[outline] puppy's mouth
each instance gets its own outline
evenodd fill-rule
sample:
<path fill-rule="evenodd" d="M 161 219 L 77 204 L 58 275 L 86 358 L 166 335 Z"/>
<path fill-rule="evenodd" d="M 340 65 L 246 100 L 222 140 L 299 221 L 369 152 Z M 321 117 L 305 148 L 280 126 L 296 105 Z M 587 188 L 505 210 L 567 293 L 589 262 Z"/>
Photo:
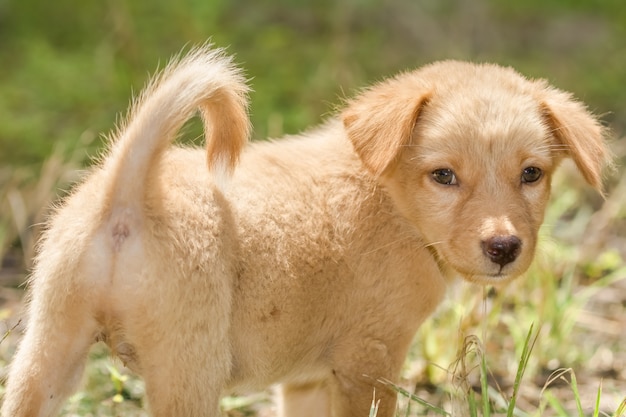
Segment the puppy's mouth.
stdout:
<path fill-rule="evenodd" d="M 526 269 L 522 254 L 522 241 L 518 238 L 513 236 L 504 238 L 500 237 L 481 242 L 481 251 L 469 257 L 469 251 L 458 255 L 451 253 L 446 254 L 446 250 L 441 247 L 437 248 L 431 247 L 432 252 L 435 256 L 442 270 L 452 270 L 467 281 L 477 284 L 485 285 L 506 283 L 523 274 Z"/>
<path fill-rule="evenodd" d="M 481 274 L 473 273 L 464 273 L 459 271 L 460 274 L 466 281 L 482 285 L 486 285 L 503 284 L 512 280 L 516 278 L 518 274 L 505 273 L 501 271 L 494 273 Z"/>

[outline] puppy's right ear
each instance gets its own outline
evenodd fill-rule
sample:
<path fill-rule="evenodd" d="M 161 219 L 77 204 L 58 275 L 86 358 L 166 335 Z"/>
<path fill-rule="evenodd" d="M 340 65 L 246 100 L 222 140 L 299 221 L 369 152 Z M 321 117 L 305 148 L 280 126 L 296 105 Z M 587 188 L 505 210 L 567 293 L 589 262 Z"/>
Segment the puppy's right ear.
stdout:
<path fill-rule="evenodd" d="M 360 159 L 368 170 L 377 177 L 382 176 L 392 168 L 397 161 L 403 147 L 409 144 L 416 123 L 420 112 L 430 97 L 430 90 L 416 79 L 411 77 L 407 74 L 386 81 L 370 88 L 350 101 L 342 114 L 342 119 L 347 135 Z"/>
<path fill-rule="evenodd" d="M 571 94 L 548 86 L 542 82 L 540 92 L 541 96 L 540 103 L 543 114 L 546 119 L 546 123 L 557 142 L 556 148 L 563 151 L 564 156 L 571 157 L 587 182 L 602 193 L 602 178 L 603 168 L 611 166 L 611 157 L 609 148 L 605 140 L 606 132 L 596 117 L 589 112 L 582 103 L 575 100 Z"/>

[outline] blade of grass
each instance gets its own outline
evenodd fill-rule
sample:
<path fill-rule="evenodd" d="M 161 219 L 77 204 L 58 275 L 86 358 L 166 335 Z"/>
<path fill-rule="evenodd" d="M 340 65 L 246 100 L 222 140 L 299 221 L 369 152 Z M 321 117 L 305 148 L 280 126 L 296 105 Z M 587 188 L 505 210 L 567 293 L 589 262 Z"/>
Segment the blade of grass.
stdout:
<path fill-rule="evenodd" d="M 450 413 L 432 404 L 427 401 L 422 399 L 400 387 L 388 380 L 383 378 L 381 378 L 376 381 L 390 388 L 399 394 L 409 399 L 409 401 L 413 401 L 438 414 L 444 416 L 451 416 Z"/>
<path fill-rule="evenodd" d="M 489 389 L 489 395 L 492 402 L 492 410 L 498 411 L 499 410 L 506 410 L 508 407 L 508 403 L 503 396 L 501 391 L 495 388 L 490 386 Z M 516 407 L 513 412 L 514 417 L 529 417 L 530 415 L 529 413 L 522 410 Z"/>
<path fill-rule="evenodd" d="M 572 389 L 576 403 L 577 408 L 579 416 L 581 417 L 585 417 L 581 401 L 576 378 L 575 374 L 572 369 L 570 372 L 570 378 L 571 380 L 570 385 Z"/>
<path fill-rule="evenodd" d="M 9 337 L 12 332 L 20 325 L 22 320 L 18 320 L 16 324 L 14 324 L 11 328 L 6 331 L 0 340 L 0 344 L 3 343 L 6 338 Z"/>
<path fill-rule="evenodd" d="M 236 410 L 244 410 L 250 407 L 255 404 L 262 402 L 266 402 L 268 400 L 265 394 L 260 393 L 256 394 L 243 396 L 229 396 L 223 397 L 220 401 L 220 406 L 222 410 L 226 413 L 230 415 L 230 412 Z M 246 414 L 243 411 L 242 414 Z"/>
<path fill-rule="evenodd" d="M 478 414 L 476 400 L 473 392 L 470 390 L 467 395 L 468 406 L 469 408 L 470 417 L 478 417 Z"/>
<path fill-rule="evenodd" d="M 549 402 L 551 406 L 555 407 L 555 403 L 559 401 L 546 389 L 557 380 L 561 380 L 570 385 L 577 406 L 578 416 L 585 417 L 585 414 L 582 405 L 576 377 L 572 368 L 562 368 L 554 371 L 549 377 L 541 391 L 540 396 L 545 397 Z M 598 417 L 600 412 L 600 402 L 602 387 L 602 381 L 600 381 L 597 394 L 593 413 L 593 417 Z M 559 404 L 558 410 L 564 410 L 561 404 Z M 570 375 L 570 380 L 564 377 L 568 374 Z"/>
<path fill-rule="evenodd" d="M 405 413 L 405 417 L 409 417 L 410 416 L 411 408 L 411 401 L 408 401 L 406 407 Z"/>
<path fill-rule="evenodd" d="M 556 380 L 562 379 L 566 381 L 563 376 L 569 372 L 569 368 L 561 368 L 552 372 L 545 383 L 540 392 L 540 402 L 538 415 L 543 415 L 547 404 L 548 404 L 554 408 L 554 401 L 556 400 L 552 394 L 548 391 L 548 387 L 553 384 Z"/>
<path fill-rule="evenodd" d="M 488 376 L 486 360 L 486 356 L 484 352 L 481 352 L 480 372 L 481 388 L 481 393 L 483 408 L 483 417 L 490 417 L 491 413 L 491 407 L 488 386 Z"/>
<path fill-rule="evenodd" d="M 545 392 L 545 397 L 548 402 L 553 410 L 557 411 L 556 412 L 559 417 L 571 417 L 570 413 L 566 410 L 560 402 L 552 392 L 548 391 Z"/>
<path fill-rule="evenodd" d="M 514 383 L 512 396 L 507 409 L 507 417 L 514 417 L 515 406 L 519 392 L 521 381 L 526 369 L 532 351 L 538 337 L 538 332 L 532 337 L 533 334 L 534 324 L 531 324 L 524 345 Z"/>
<path fill-rule="evenodd" d="M 614 414 L 613 417 L 622 417 L 626 416 L 626 396 L 622 401 L 620 405 Z"/>
<path fill-rule="evenodd" d="M 377 402 L 376 399 L 376 392 L 374 388 L 372 401 L 370 409 L 369 417 L 376 417 L 378 412 L 380 402 L 380 398 Z"/>
<path fill-rule="evenodd" d="M 602 388 L 602 380 L 601 378 L 598 388 L 598 390 L 594 407 L 593 416 L 594 417 L 599 417 L 599 413 L 600 403 Z"/>
<path fill-rule="evenodd" d="M 480 357 L 482 361 L 478 368 L 480 368 L 480 375 L 481 387 L 484 396 L 484 389 L 486 378 L 485 365 L 484 367 L 485 356 L 483 353 L 482 344 L 479 338 L 474 335 L 469 335 L 464 338 L 458 353 L 454 368 L 454 373 L 460 384 L 463 387 L 464 397 L 467 402 L 468 411 L 470 417 L 479 417 L 477 396 L 468 381 L 468 376 L 472 370 L 468 368 L 468 359 L 472 353 L 472 357 Z M 459 372 L 459 366 L 461 369 Z"/>
<path fill-rule="evenodd" d="M 480 374 L 481 392 L 483 411 L 483 417 L 490 417 L 491 407 L 488 389 L 489 389 L 488 380 L 488 376 L 485 351 L 482 349 L 478 349 L 478 353 L 480 354 Z M 483 301 L 482 305 L 483 313 L 486 317 L 487 313 L 487 303 L 488 291 L 485 285 L 483 288 Z M 482 330 L 483 331 L 482 340 L 487 340 L 487 333 L 486 322 Z"/>

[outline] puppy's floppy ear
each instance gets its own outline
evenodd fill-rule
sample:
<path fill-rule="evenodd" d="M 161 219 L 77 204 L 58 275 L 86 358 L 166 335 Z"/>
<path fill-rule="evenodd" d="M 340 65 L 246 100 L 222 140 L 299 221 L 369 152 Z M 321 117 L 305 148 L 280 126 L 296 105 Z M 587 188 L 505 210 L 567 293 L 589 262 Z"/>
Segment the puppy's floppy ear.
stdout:
<path fill-rule="evenodd" d="M 610 164 L 610 154 L 607 144 L 604 139 L 605 130 L 594 116 L 586 109 L 584 105 L 574 99 L 571 94 L 543 85 L 540 102 L 544 117 L 556 140 L 560 151 L 564 151 L 565 155 L 571 157 L 587 182 L 602 193 L 602 172 L 605 165 Z"/>
<path fill-rule="evenodd" d="M 376 176 L 381 176 L 392 167 L 397 160 L 403 147 L 409 143 L 420 112 L 429 99 L 430 93 L 427 88 L 416 80 L 402 75 L 374 86 L 350 101 L 342 114 L 343 123 L 348 137 L 361 160 L 367 169 Z"/>

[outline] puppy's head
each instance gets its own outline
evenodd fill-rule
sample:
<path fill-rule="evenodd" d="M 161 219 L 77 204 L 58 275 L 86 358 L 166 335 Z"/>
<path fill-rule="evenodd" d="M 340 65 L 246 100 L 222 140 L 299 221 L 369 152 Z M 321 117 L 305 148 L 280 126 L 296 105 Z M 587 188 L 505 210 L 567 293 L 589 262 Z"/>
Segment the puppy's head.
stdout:
<path fill-rule="evenodd" d="M 496 66 L 444 61 L 397 77 L 377 85 L 358 96 L 348 104 L 342 115 L 347 134 L 364 166 L 385 186 L 401 213 L 411 221 L 443 268 L 451 268 L 469 280 L 481 283 L 498 283 L 519 275 L 527 269 L 534 254 L 538 231 L 550 193 L 551 177 L 563 157 L 571 157 L 588 183 L 600 190 L 602 170 L 607 154 L 602 128 L 594 117 L 568 94 L 550 87 L 543 81 L 529 81 L 511 69 Z"/>

